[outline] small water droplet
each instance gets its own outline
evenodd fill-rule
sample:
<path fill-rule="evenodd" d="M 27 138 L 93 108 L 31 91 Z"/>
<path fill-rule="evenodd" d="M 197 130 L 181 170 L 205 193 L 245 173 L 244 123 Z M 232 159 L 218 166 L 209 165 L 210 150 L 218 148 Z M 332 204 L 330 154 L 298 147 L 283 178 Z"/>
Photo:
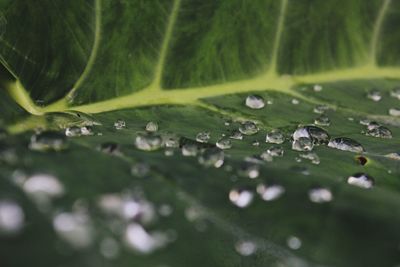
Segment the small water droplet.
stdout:
<path fill-rule="evenodd" d="M 259 165 L 251 162 L 243 162 L 238 170 L 238 175 L 243 177 L 247 177 L 251 179 L 254 179 L 258 177 L 260 173 L 260 169 Z"/>
<path fill-rule="evenodd" d="M 302 241 L 297 237 L 295 236 L 290 236 L 289 238 L 288 236 L 287 243 L 288 247 L 294 250 L 298 250 L 302 245 Z"/>
<path fill-rule="evenodd" d="M 224 152 L 221 150 L 217 148 L 211 148 L 204 150 L 198 159 L 200 164 L 206 167 L 210 167 L 212 166 L 216 168 L 218 168 L 222 166 L 224 162 Z"/>
<path fill-rule="evenodd" d="M 141 150 L 148 151 L 152 151 L 160 149 L 162 145 L 162 139 L 159 135 L 155 134 L 139 134 L 136 136 L 135 143 L 136 147 Z"/>
<path fill-rule="evenodd" d="M 389 115 L 398 117 L 399 115 L 400 117 L 400 109 L 398 108 L 390 108 L 389 111 Z"/>
<path fill-rule="evenodd" d="M 210 137 L 210 133 L 208 132 L 202 132 L 198 133 L 196 137 L 196 141 L 202 143 L 207 143 L 209 141 Z"/>
<path fill-rule="evenodd" d="M 252 135 L 256 134 L 259 130 L 258 126 L 253 122 L 251 121 L 245 121 L 240 125 L 239 130 L 242 134 L 247 135 Z"/>
<path fill-rule="evenodd" d="M 76 126 L 71 126 L 73 127 L 69 127 L 65 129 L 65 135 L 68 137 L 76 137 L 81 136 L 81 128 Z"/>
<path fill-rule="evenodd" d="M 314 120 L 314 122 L 316 125 L 323 126 L 329 126 L 331 122 L 329 118 L 329 117 L 324 114 L 321 115 Z"/>
<path fill-rule="evenodd" d="M 114 142 L 105 142 L 98 146 L 98 150 L 101 152 L 106 154 L 118 156 L 122 154 L 121 152 L 118 144 Z"/>
<path fill-rule="evenodd" d="M 257 140 L 254 140 L 252 143 L 253 146 L 259 146 L 260 144 L 261 143 Z"/>
<path fill-rule="evenodd" d="M 362 119 L 358 122 L 362 125 L 363 125 L 367 126 L 372 122 L 368 119 Z"/>
<path fill-rule="evenodd" d="M 361 153 L 365 151 L 362 145 L 360 144 L 356 141 L 352 139 L 344 137 L 333 138 L 328 144 L 328 148 L 329 147 L 345 151 L 348 151 L 357 153 Z"/>
<path fill-rule="evenodd" d="M 269 143 L 277 144 L 281 144 L 285 141 L 285 137 L 283 133 L 279 130 L 278 129 L 274 129 L 267 133 L 266 138 L 266 142 Z"/>
<path fill-rule="evenodd" d="M 323 88 L 322 85 L 316 84 L 312 87 L 314 92 L 321 92 Z"/>
<path fill-rule="evenodd" d="M 310 189 L 308 193 L 310 201 L 311 201 L 315 203 L 323 203 L 332 201 L 333 197 L 333 196 L 330 190 L 326 188 L 317 187 L 317 188 Z"/>
<path fill-rule="evenodd" d="M 134 223 L 130 223 L 127 227 L 124 236 L 126 243 L 130 248 L 139 253 L 145 254 L 149 254 L 160 248 L 164 247 L 168 242 L 168 238 L 166 234 L 158 231 L 151 233 L 145 230 L 140 224 Z"/>
<path fill-rule="evenodd" d="M 368 129 L 366 133 L 364 133 L 368 136 L 371 136 L 380 138 L 384 138 L 388 139 L 392 138 L 392 132 L 386 127 L 382 126 L 378 126 L 371 129 Z"/>
<path fill-rule="evenodd" d="M 253 254 L 257 251 L 257 247 L 256 243 L 250 240 L 239 240 L 235 245 L 235 250 L 242 256 L 249 256 Z"/>
<path fill-rule="evenodd" d="M 171 148 L 178 148 L 179 146 L 179 138 L 174 135 L 166 135 L 165 137 L 164 135 L 165 145 L 166 147 Z"/>
<path fill-rule="evenodd" d="M 7 200 L 4 199 L 0 200 L 0 233 L 9 234 L 13 234 L 17 233 L 21 230 L 24 225 L 25 217 L 23 209 L 22 209 L 18 203 L 12 200 Z"/>
<path fill-rule="evenodd" d="M 173 156 L 175 152 L 174 149 L 170 148 L 166 148 L 164 151 L 164 155 L 167 156 Z"/>
<path fill-rule="evenodd" d="M 392 97 L 396 98 L 400 100 L 400 88 L 394 88 L 390 93 L 391 97 Z"/>
<path fill-rule="evenodd" d="M 121 119 L 117 119 L 114 123 L 114 125 L 115 129 L 120 130 L 126 128 L 126 123 L 125 121 Z"/>
<path fill-rule="evenodd" d="M 394 152 L 395 153 L 390 153 L 385 155 L 385 157 L 392 159 L 399 160 L 400 160 L 400 153 Z"/>
<path fill-rule="evenodd" d="M 329 140 L 330 137 L 327 131 L 319 127 L 311 125 L 307 126 L 305 126 L 297 128 L 295 131 L 292 136 L 293 136 L 293 140 L 297 140 L 302 137 L 311 139 L 312 140 L 314 144 L 327 144 Z"/>
<path fill-rule="evenodd" d="M 36 151 L 59 151 L 63 150 L 67 148 L 67 141 L 65 135 L 62 134 L 58 132 L 52 131 L 46 131 L 32 135 L 29 146 L 30 149 Z"/>
<path fill-rule="evenodd" d="M 376 102 L 380 101 L 382 99 L 382 95 L 380 91 L 376 89 L 374 89 L 370 90 L 367 94 L 367 98 L 372 100 Z"/>
<path fill-rule="evenodd" d="M 254 193 L 251 191 L 245 188 L 235 188 L 230 191 L 229 196 L 230 201 L 236 206 L 240 208 L 245 208 L 249 206 L 252 202 L 254 197 Z"/>
<path fill-rule="evenodd" d="M 297 99 L 292 99 L 291 102 L 293 105 L 297 105 L 301 102 Z"/>
<path fill-rule="evenodd" d="M 158 124 L 155 122 L 151 121 L 147 123 L 145 129 L 148 132 L 154 132 L 158 131 Z"/>
<path fill-rule="evenodd" d="M 276 200 L 277 199 L 285 192 L 285 188 L 283 186 L 275 184 L 268 185 L 266 184 L 259 184 L 257 187 L 257 192 L 263 200 L 268 201 Z"/>
<path fill-rule="evenodd" d="M 322 114 L 324 113 L 330 109 L 329 106 L 325 105 L 318 105 L 314 107 L 313 112 L 318 114 Z"/>
<path fill-rule="evenodd" d="M 240 140 L 244 139 L 243 138 L 243 136 L 241 132 L 236 130 L 235 131 L 234 130 L 230 136 L 231 139 Z"/>
<path fill-rule="evenodd" d="M 231 140 L 230 140 L 226 138 L 222 138 L 216 142 L 216 146 L 221 149 L 230 149 L 232 146 L 232 144 Z"/>
<path fill-rule="evenodd" d="M 280 146 L 270 146 L 272 147 L 268 148 L 266 152 L 273 157 L 282 157 L 284 153 L 284 149 Z"/>
<path fill-rule="evenodd" d="M 372 188 L 375 182 L 373 178 L 370 176 L 364 173 L 357 173 L 353 175 L 349 177 L 348 176 L 347 183 L 358 187 L 367 189 Z"/>
<path fill-rule="evenodd" d="M 85 136 L 89 136 L 94 135 L 93 128 L 90 126 L 84 126 L 80 128 L 81 132 L 81 135 Z M 101 135 L 101 133 L 98 133 L 98 135 Z"/>
<path fill-rule="evenodd" d="M 312 163 L 317 165 L 320 164 L 320 159 L 318 155 L 316 153 L 312 152 L 307 152 L 309 153 L 303 153 L 299 155 L 302 158 L 310 160 L 311 162 Z"/>
<path fill-rule="evenodd" d="M 183 145 L 182 146 L 182 155 L 185 156 L 193 156 L 193 157 L 197 155 L 198 151 L 199 150 L 197 145 L 193 143 L 187 143 Z"/>
<path fill-rule="evenodd" d="M 310 151 L 313 149 L 314 145 L 314 144 L 311 138 L 304 137 L 300 137 L 292 142 L 292 149 L 296 151 Z"/>
<path fill-rule="evenodd" d="M 245 102 L 246 106 L 252 109 L 260 109 L 264 107 L 265 105 L 264 99 L 261 96 L 257 95 L 248 95 Z"/>

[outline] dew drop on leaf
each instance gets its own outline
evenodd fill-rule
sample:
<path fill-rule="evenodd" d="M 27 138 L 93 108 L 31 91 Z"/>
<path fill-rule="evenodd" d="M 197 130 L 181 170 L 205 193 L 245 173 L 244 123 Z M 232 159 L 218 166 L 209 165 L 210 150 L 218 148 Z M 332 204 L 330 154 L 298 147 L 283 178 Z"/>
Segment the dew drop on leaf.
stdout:
<path fill-rule="evenodd" d="M 198 160 L 200 164 L 206 167 L 212 167 L 218 168 L 222 166 L 224 162 L 224 152 L 221 150 L 217 148 L 210 148 L 205 150 L 204 150 L 199 157 Z"/>
<path fill-rule="evenodd" d="M 2 199 L 0 202 L 0 234 L 4 233 L 5 234 L 14 234 L 19 232 L 23 228 L 25 219 L 25 215 L 23 210 L 19 204 L 15 201 L 6 199 Z"/>
<path fill-rule="evenodd" d="M 69 127 L 65 129 L 65 135 L 68 137 L 76 137 L 81 136 L 81 128 L 76 126 L 71 126 L 73 127 Z"/>
<path fill-rule="evenodd" d="M 311 138 L 303 137 L 301 137 L 293 141 L 292 144 L 292 150 L 299 151 L 310 151 L 312 150 L 314 146 L 313 142 Z"/>
<path fill-rule="evenodd" d="M 241 240 L 235 243 L 235 250 L 242 256 L 249 256 L 253 254 L 257 251 L 257 247 L 256 243 L 250 240 Z"/>
<path fill-rule="evenodd" d="M 318 114 L 322 114 L 329 110 L 329 106 L 325 105 L 318 105 L 314 107 L 313 112 Z"/>
<path fill-rule="evenodd" d="M 316 84 L 312 87 L 314 92 L 321 92 L 323 88 L 322 85 Z"/>
<path fill-rule="evenodd" d="M 67 143 L 66 136 L 58 132 L 54 131 L 45 131 L 32 135 L 29 146 L 30 149 L 36 151 L 60 151 L 65 149 L 68 147 Z"/>
<path fill-rule="evenodd" d="M 257 140 L 254 140 L 252 143 L 253 146 L 259 146 L 260 144 L 261 143 Z"/>
<path fill-rule="evenodd" d="M 230 149 L 232 147 L 232 143 L 231 140 L 230 140 L 226 138 L 222 138 L 220 139 L 216 142 L 216 146 L 221 149 Z"/>
<path fill-rule="evenodd" d="M 245 121 L 240 125 L 239 130 L 242 134 L 247 135 L 252 135 L 256 134 L 259 130 L 258 126 L 253 122 L 251 121 Z"/>
<path fill-rule="evenodd" d="M 248 95 L 245 102 L 246 106 L 252 109 L 260 109 L 264 107 L 265 106 L 265 102 L 263 98 L 261 96 L 257 95 Z"/>
<path fill-rule="evenodd" d="M 98 150 L 106 154 L 113 155 L 121 155 L 121 152 L 118 144 L 114 142 L 105 142 L 98 146 Z"/>
<path fill-rule="evenodd" d="M 240 140 L 244 139 L 243 138 L 243 134 L 239 131 L 235 130 L 235 132 L 234 130 L 230 136 L 231 139 Z"/>
<path fill-rule="evenodd" d="M 394 88 L 390 93 L 391 97 L 392 97 L 396 98 L 400 100 L 400 88 Z"/>
<path fill-rule="evenodd" d="M 229 193 L 229 198 L 232 203 L 236 206 L 240 208 L 244 208 L 249 206 L 252 202 L 254 197 L 254 193 L 251 191 L 245 188 L 233 188 Z"/>
<path fill-rule="evenodd" d="M 374 90 L 370 90 L 367 94 L 367 98 L 373 101 L 377 102 L 381 100 L 382 99 L 382 95 L 380 91 L 376 89 L 372 89 Z"/>
<path fill-rule="evenodd" d="M 146 151 L 152 151 L 160 149 L 162 145 L 162 139 L 159 135 L 153 134 L 138 134 L 135 139 L 135 145 L 138 149 Z"/>
<path fill-rule="evenodd" d="M 147 123 L 145 129 L 148 132 L 154 132 L 158 131 L 158 124 L 155 122 L 151 121 Z"/>
<path fill-rule="evenodd" d="M 344 137 L 333 138 L 328 144 L 328 147 L 334 148 L 340 150 L 358 153 L 361 153 L 365 151 L 362 145 L 356 141 L 352 139 Z"/>
<path fill-rule="evenodd" d="M 364 173 L 357 173 L 347 178 L 347 183 L 358 187 L 367 189 L 372 188 L 375 182 L 374 180 L 375 179 L 370 176 Z"/>
<path fill-rule="evenodd" d="M 333 196 L 330 190 L 326 188 L 323 188 L 319 187 L 317 188 L 313 188 L 309 190 L 308 195 L 311 202 L 318 203 L 323 203 L 332 201 L 333 197 Z"/>
<path fill-rule="evenodd" d="M 131 168 L 131 174 L 138 177 L 144 177 L 148 175 L 150 171 L 150 165 L 144 162 L 139 162 L 134 164 L 133 164 Z"/>
<path fill-rule="evenodd" d="M 318 144 L 327 144 L 329 140 L 329 135 L 327 131 L 319 127 L 311 125 L 307 126 L 303 126 L 296 129 L 292 136 L 295 141 L 302 137 L 311 139 L 313 143 Z"/>
<path fill-rule="evenodd" d="M 314 120 L 314 124 L 321 126 L 329 126 L 331 122 L 329 118 L 329 117 L 324 114 L 321 115 Z"/>
<path fill-rule="evenodd" d="M 388 139 L 392 138 L 392 132 L 386 127 L 382 126 L 378 126 L 371 129 L 368 129 L 366 133 L 367 136 L 371 136 L 375 137 Z"/>
<path fill-rule="evenodd" d="M 271 156 L 274 157 L 282 157 L 284 153 L 284 149 L 280 146 L 272 146 L 268 148 L 266 152 Z"/>
<path fill-rule="evenodd" d="M 202 143 L 207 143 L 210 139 L 210 133 L 208 132 L 201 132 L 197 134 L 196 137 L 196 141 Z"/>
<path fill-rule="evenodd" d="M 291 102 L 293 105 L 297 105 L 301 102 L 297 99 L 292 99 Z"/>
<path fill-rule="evenodd" d="M 266 138 L 266 143 L 281 144 L 285 141 L 285 139 L 284 135 L 280 130 L 276 129 L 274 129 L 267 133 Z"/>
<path fill-rule="evenodd" d="M 318 155 L 316 153 L 312 152 L 308 152 L 306 153 L 301 153 L 299 156 L 302 158 L 310 160 L 311 162 L 312 163 L 317 165 L 320 164 L 320 159 Z"/>
<path fill-rule="evenodd" d="M 398 108 L 390 108 L 389 111 L 389 115 L 397 117 L 400 116 L 400 109 Z"/>
<path fill-rule="evenodd" d="M 125 121 L 121 119 L 117 119 L 114 123 L 114 125 L 115 129 L 120 130 L 126 128 L 126 123 Z"/>
<path fill-rule="evenodd" d="M 278 199 L 285 191 L 285 189 L 283 186 L 275 184 L 269 184 L 271 185 L 263 184 L 259 184 L 256 190 L 259 195 L 262 199 L 266 201 L 270 201 Z"/>
<path fill-rule="evenodd" d="M 260 169 L 259 165 L 251 162 L 243 162 L 240 166 L 238 170 L 238 175 L 243 177 L 247 177 L 251 179 L 254 179 L 258 177 L 260 173 Z"/>

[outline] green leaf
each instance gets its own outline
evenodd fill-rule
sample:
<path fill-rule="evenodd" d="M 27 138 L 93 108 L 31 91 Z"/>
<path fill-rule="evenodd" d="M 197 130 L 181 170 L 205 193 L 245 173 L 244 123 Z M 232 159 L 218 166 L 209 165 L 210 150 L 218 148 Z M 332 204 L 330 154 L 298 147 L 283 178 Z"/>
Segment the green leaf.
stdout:
<path fill-rule="evenodd" d="M 395 266 L 399 264 L 400 183 L 399 154 L 400 118 L 389 109 L 399 108 L 399 97 L 394 95 L 400 76 L 397 22 L 400 18 L 400 2 L 387 0 L 317 1 L 313 0 L 201 1 L 188 0 L 132 1 L 121 0 L 49 1 L 0 0 L 0 126 L 8 131 L 0 133 L 0 255 L 4 266 L 24 266 L 28 263 L 43 266 L 362 266 Z M 332 138 L 344 137 L 353 139 L 362 145 L 366 152 L 356 153 L 334 149 L 325 144 L 315 145 L 313 149 L 320 161 L 312 161 L 301 152 L 292 149 L 292 134 L 301 125 L 312 125 L 319 116 L 313 109 L 324 104 L 322 113 L 330 119 L 330 125 L 322 126 Z M 285 136 L 283 157 L 259 158 L 272 144 L 265 143 L 266 134 L 278 128 Z M 265 201 L 257 192 L 262 184 L 279 184 L 285 192 L 272 201 Z M 246 120 L 255 122 L 260 131 L 241 140 L 228 139 Z M 363 172 L 374 178 L 374 187 L 367 189 L 348 184 L 347 178 Z M 373 137 L 360 121 L 373 121 L 390 130 L 392 138 Z M 248 206 L 240 208 L 233 201 L 239 188 L 254 197 Z M 244 104 L 247 97 L 253 93 L 265 99 L 265 107 L 253 110 Z M 219 168 L 204 166 L 205 157 L 212 155 L 225 158 Z M 222 152 L 214 145 L 223 137 L 232 141 L 232 148 Z M 243 174 L 246 167 L 259 169 L 259 177 L 252 179 Z M 209 131 L 211 137 L 207 144 L 196 141 L 196 135 Z M 157 122 L 159 130 L 155 133 L 145 133 L 147 122 Z M 65 137 L 65 133 L 81 132 L 82 128 L 93 132 L 87 136 Z M 179 140 L 179 147 L 168 147 L 165 140 L 172 136 Z M 145 152 L 135 141 L 153 138 Z M 366 97 L 374 89 L 383 97 L 377 102 Z M 316 202 L 310 194 L 315 187 L 324 189 Z M 197 149 L 197 156 L 188 156 L 187 149 Z M 117 130 L 114 124 L 123 121 L 127 125 Z M 10 201 L 16 205 L 10 214 Z M 104 202 L 112 207 L 105 210 Z"/>

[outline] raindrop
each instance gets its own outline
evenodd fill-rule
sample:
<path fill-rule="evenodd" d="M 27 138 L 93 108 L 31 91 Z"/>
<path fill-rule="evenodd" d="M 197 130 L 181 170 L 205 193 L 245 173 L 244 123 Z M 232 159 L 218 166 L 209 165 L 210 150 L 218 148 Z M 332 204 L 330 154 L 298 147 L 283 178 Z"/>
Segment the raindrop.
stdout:
<path fill-rule="evenodd" d="M 32 135 L 29 146 L 30 149 L 36 151 L 59 151 L 63 150 L 67 148 L 67 143 L 65 135 L 62 134 L 58 132 L 52 131 L 45 131 L 40 133 Z"/>
<path fill-rule="evenodd" d="M 249 256 L 253 254 L 257 251 L 257 247 L 256 243 L 250 240 L 240 240 L 242 241 L 238 241 L 235 245 L 235 250 L 242 256 Z"/>
<path fill-rule="evenodd" d="M 314 122 L 316 125 L 323 126 L 329 126 L 331 122 L 329 118 L 329 117 L 324 114 L 321 115 L 314 120 Z"/>
<path fill-rule="evenodd" d="M 119 119 L 115 121 L 114 124 L 115 129 L 120 130 L 126 128 L 126 122 L 124 120 L 120 119 Z"/>
<path fill-rule="evenodd" d="M 299 249 L 302 245 L 302 241 L 297 237 L 295 236 L 291 236 L 287 239 L 287 243 L 288 247 L 294 250 L 295 250 Z"/>
<path fill-rule="evenodd" d="M 313 143 L 318 144 L 327 144 L 329 140 L 329 135 L 327 131 L 319 127 L 311 125 L 307 126 L 299 127 L 293 134 L 293 140 L 297 140 L 302 137 L 312 139 Z"/>
<path fill-rule="evenodd" d="M 368 130 L 372 130 L 379 127 L 381 125 L 377 122 L 373 121 L 369 121 L 367 125 Z"/>
<path fill-rule="evenodd" d="M 173 135 L 168 135 L 164 137 L 165 141 L 165 146 L 169 148 L 178 148 L 179 146 L 179 138 Z"/>
<path fill-rule="evenodd" d="M 398 117 L 399 115 L 400 117 L 400 109 L 396 108 L 390 108 L 389 111 L 389 115 Z"/>
<path fill-rule="evenodd" d="M 316 84 L 312 87 L 315 92 L 319 92 L 322 91 L 323 88 L 322 85 Z"/>
<path fill-rule="evenodd" d="M 20 231 L 22 228 L 24 224 L 25 216 L 23 211 L 19 204 L 14 201 L 10 200 L 0 200 L 0 231 L 1 233 L 10 234 L 14 234 Z"/>
<path fill-rule="evenodd" d="M 147 254 L 151 253 L 156 250 L 165 246 L 168 241 L 168 237 L 163 232 L 157 232 L 151 233 L 145 230 L 140 224 L 134 223 L 130 223 L 127 227 L 124 235 L 126 243 L 129 247 L 135 251 L 140 253 Z"/>
<path fill-rule="evenodd" d="M 145 129 L 148 132 L 154 132 L 158 131 L 158 124 L 155 122 L 153 122 L 151 121 L 147 123 Z"/>
<path fill-rule="evenodd" d="M 329 106 L 325 105 L 318 105 L 314 107 L 313 112 L 318 114 L 322 114 L 324 113 L 330 109 Z"/>
<path fill-rule="evenodd" d="M 258 126 L 253 122 L 251 121 L 245 121 L 240 125 L 239 130 L 242 134 L 247 135 L 252 135 L 256 134 L 259 130 Z"/>
<path fill-rule="evenodd" d="M 371 90 L 367 93 L 367 98 L 372 100 L 376 102 L 380 101 L 382 99 L 382 95 L 380 91 L 375 89 Z"/>
<path fill-rule="evenodd" d="M 367 189 L 372 188 L 374 184 L 374 179 L 370 176 L 364 173 L 357 173 L 353 175 L 349 177 L 348 176 L 347 183 L 358 187 L 359 187 Z"/>
<path fill-rule="evenodd" d="M 158 150 L 162 145 L 162 139 L 159 135 L 153 134 L 139 134 L 136 136 L 135 143 L 136 147 L 141 150 L 147 151 L 151 151 Z"/>
<path fill-rule="evenodd" d="M 216 146 L 221 149 L 230 149 L 232 146 L 232 144 L 231 140 L 230 140 L 226 138 L 222 138 L 216 142 Z"/>
<path fill-rule="evenodd" d="M 386 127 L 382 126 L 378 126 L 368 130 L 366 133 L 367 136 L 371 136 L 380 138 L 384 138 L 388 139 L 392 138 L 392 132 Z"/>
<path fill-rule="evenodd" d="M 203 152 L 198 159 L 200 164 L 206 167 L 210 167 L 212 166 L 216 168 L 218 168 L 222 166 L 224 162 L 224 152 L 221 150 L 217 148 L 211 148 L 203 151 Z"/>
<path fill-rule="evenodd" d="M 300 137 L 292 142 L 292 149 L 296 151 L 310 151 L 313 149 L 314 145 L 311 138 L 304 137 Z"/>
<path fill-rule="evenodd" d="M 317 165 L 320 164 L 320 159 L 318 155 L 316 153 L 312 152 L 307 152 L 309 153 L 303 153 L 299 155 L 302 158 L 310 160 L 311 162 L 312 163 Z"/>
<path fill-rule="evenodd" d="M 272 147 L 268 148 L 266 152 L 273 157 L 282 157 L 284 153 L 284 149 L 280 146 L 270 146 Z"/>
<path fill-rule="evenodd" d="M 293 105 L 297 105 L 301 102 L 297 99 L 292 99 L 291 102 Z"/>
<path fill-rule="evenodd" d="M 360 144 L 356 141 L 352 139 L 344 137 L 333 138 L 328 144 L 328 148 L 329 147 L 345 151 L 348 151 L 357 153 L 361 153 L 365 151 L 361 144 Z"/>
<path fill-rule="evenodd" d="M 209 141 L 210 137 L 210 133 L 208 132 L 202 132 L 198 133 L 196 137 L 196 141 L 202 143 L 207 143 Z"/>
<path fill-rule="evenodd" d="M 73 127 L 69 127 L 65 129 L 65 135 L 68 137 L 76 137 L 81 136 L 81 128 L 76 126 L 71 126 Z"/>
<path fill-rule="evenodd" d="M 230 201 L 236 206 L 240 208 L 245 208 L 249 206 L 252 202 L 254 197 L 254 193 L 251 191 L 247 189 L 243 188 L 235 188 L 230 191 L 229 196 Z"/>
<path fill-rule="evenodd" d="M 314 202 L 315 203 L 321 203 L 330 202 L 333 198 L 332 194 L 330 190 L 326 188 L 321 188 L 320 187 L 316 188 L 310 189 L 308 193 L 310 201 Z"/>
<path fill-rule="evenodd" d="M 182 145 L 182 155 L 185 156 L 196 156 L 198 152 L 198 146 L 196 144 L 192 143 L 187 143 Z"/>
<path fill-rule="evenodd" d="M 400 88 L 394 88 L 390 93 L 391 96 L 400 100 Z"/>
<path fill-rule="evenodd" d="M 277 129 L 275 129 L 266 134 L 266 142 L 269 143 L 277 144 L 281 144 L 285 141 L 285 137 L 283 133 L 279 130 Z"/>
<path fill-rule="evenodd" d="M 252 109 L 260 109 L 264 107 L 265 105 L 264 99 L 261 96 L 257 95 L 248 95 L 245 102 L 246 106 Z"/>
<path fill-rule="evenodd" d="M 268 201 L 276 200 L 277 199 L 285 192 L 285 188 L 283 186 L 275 184 L 270 185 L 264 184 L 259 184 L 257 187 L 257 192 L 263 200 Z"/>
<path fill-rule="evenodd" d="M 240 140 L 244 139 L 243 138 L 243 136 L 241 132 L 236 130 L 235 131 L 234 130 L 230 136 L 231 139 Z"/>

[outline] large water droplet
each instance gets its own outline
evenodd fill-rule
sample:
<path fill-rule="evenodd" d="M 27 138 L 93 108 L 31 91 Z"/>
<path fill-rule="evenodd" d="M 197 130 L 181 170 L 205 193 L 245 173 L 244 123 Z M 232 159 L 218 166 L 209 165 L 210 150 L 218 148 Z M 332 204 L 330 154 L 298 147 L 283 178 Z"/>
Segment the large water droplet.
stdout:
<path fill-rule="evenodd" d="M 224 162 L 224 152 L 221 150 L 217 148 L 210 148 L 205 150 L 204 150 L 202 154 L 200 156 L 198 160 L 199 160 L 199 163 L 206 167 L 210 167 L 212 166 L 216 168 L 218 168 L 222 166 Z"/>
<path fill-rule="evenodd" d="M 40 151 L 58 151 L 63 150 L 67 148 L 67 143 L 65 135 L 62 134 L 58 132 L 52 131 L 46 131 L 32 135 L 30 142 L 29 147 L 31 150 Z"/>
<path fill-rule="evenodd" d="M 216 142 L 216 146 L 221 149 L 230 149 L 232 147 L 232 143 L 229 139 L 225 138 L 222 138 Z"/>
<path fill-rule="evenodd" d="M 210 137 L 210 133 L 208 132 L 202 132 L 198 133 L 196 137 L 196 141 L 202 143 L 207 143 L 209 141 Z"/>
<path fill-rule="evenodd" d="M 310 189 L 308 193 L 310 201 L 314 202 L 315 203 L 321 203 L 330 202 L 333 198 L 333 196 L 330 190 L 326 188 L 323 188 L 320 187 L 316 188 Z"/>
<path fill-rule="evenodd" d="M 240 125 L 239 130 L 242 134 L 247 135 L 252 135 L 256 134 L 259 130 L 258 126 L 253 122 L 251 121 L 245 121 Z"/>
<path fill-rule="evenodd" d="M 244 208 L 249 206 L 252 202 L 254 197 L 254 193 L 251 191 L 247 189 L 243 188 L 235 188 L 230 191 L 229 196 L 230 201 L 236 206 L 240 208 Z"/>
<path fill-rule="evenodd" d="M 269 185 L 265 184 L 259 184 L 257 187 L 257 192 L 263 200 L 267 201 L 271 201 L 279 198 L 285 191 L 284 187 L 280 185 L 274 184 Z"/>
<path fill-rule="evenodd" d="M 252 109 L 260 109 L 264 107 L 265 105 L 264 99 L 261 96 L 257 95 L 248 95 L 245 102 L 246 106 Z"/>
<path fill-rule="evenodd" d="M 138 134 L 135 140 L 135 144 L 138 149 L 146 151 L 153 151 L 158 149 L 161 148 L 162 144 L 162 139 L 159 135 L 155 134 Z"/>
<path fill-rule="evenodd" d="M 382 99 L 382 95 L 381 92 L 376 89 L 372 89 L 374 90 L 370 90 L 367 94 L 367 98 L 372 100 L 376 102 L 380 101 Z"/>
<path fill-rule="evenodd" d="M 19 232 L 22 228 L 24 224 L 25 216 L 23 211 L 19 204 L 12 200 L 0 200 L 0 233 L 9 234 L 13 234 Z"/>
<path fill-rule="evenodd" d="M 298 139 L 303 137 L 312 139 L 312 141 L 316 144 L 327 144 L 329 140 L 329 135 L 327 131 L 319 127 L 311 125 L 307 126 L 299 127 L 293 134 L 293 140 L 298 140 Z"/>
<path fill-rule="evenodd" d="M 266 134 L 266 142 L 269 143 L 277 144 L 281 144 L 285 141 L 285 137 L 283 133 L 279 130 L 277 129 L 275 129 Z"/>
<path fill-rule="evenodd" d="M 360 144 L 356 141 L 352 139 L 344 137 L 339 137 L 331 140 L 328 144 L 329 147 L 345 151 L 348 151 L 357 153 L 361 153 L 365 151 L 361 144 Z"/>
<path fill-rule="evenodd" d="M 347 183 L 358 187 L 359 187 L 367 189 L 372 188 L 374 184 L 374 179 L 370 176 L 364 173 L 357 173 L 353 175 L 349 177 L 348 176 Z"/>

